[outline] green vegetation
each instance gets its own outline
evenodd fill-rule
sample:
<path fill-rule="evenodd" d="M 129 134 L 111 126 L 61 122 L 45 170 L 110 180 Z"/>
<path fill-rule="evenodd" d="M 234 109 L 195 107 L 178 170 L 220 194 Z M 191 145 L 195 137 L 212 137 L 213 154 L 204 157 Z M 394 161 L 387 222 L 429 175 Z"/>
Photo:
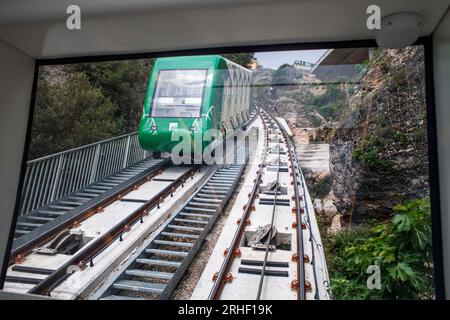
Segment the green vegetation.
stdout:
<path fill-rule="evenodd" d="M 68 149 L 111 137 L 120 133 L 121 129 L 114 116 L 117 111 L 117 107 L 109 98 L 105 97 L 100 89 L 95 87 L 90 83 L 85 74 L 76 72 L 66 82 L 51 85 L 43 79 L 38 80 L 36 105 L 33 120 L 30 149 L 28 155 L 29 159 Z"/>
<path fill-rule="evenodd" d="M 380 155 L 385 147 L 383 139 L 377 136 L 364 140 L 362 140 L 358 147 L 357 147 L 353 153 L 355 160 L 369 168 L 376 169 L 387 169 L 391 168 L 393 164 L 391 160 L 383 159 Z"/>
<path fill-rule="evenodd" d="M 334 84 L 327 84 L 324 94 L 320 95 L 309 95 L 306 102 L 305 109 L 311 112 L 316 111 L 327 121 L 335 121 L 339 120 L 340 115 L 343 113 L 347 106 L 347 102 L 345 93 L 338 85 Z"/>
<path fill-rule="evenodd" d="M 120 61 L 78 64 L 61 66 L 49 66 L 41 68 L 38 83 L 28 159 L 32 159 L 131 132 L 137 130 L 147 83 L 151 68 L 152 60 L 132 60 L 128 61 Z"/>
<path fill-rule="evenodd" d="M 75 72 L 84 72 L 92 85 L 100 89 L 104 96 L 109 98 L 117 107 L 116 113 L 114 115 L 121 127 L 121 133 L 128 133 L 136 130 L 139 124 L 145 92 L 147 88 L 147 83 L 151 70 L 152 60 L 129 60 L 125 61 L 117 61 L 97 63 L 87 63 L 74 65 Z"/>
<path fill-rule="evenodd" d="M 390 65 L 389 61 L 385 60 L 381 60 L 379 63 L 380 68 L 383 73 L 384 74 L 388 74 L 391 70 L 391 63 Z"/>
<path fill-rule="evenodd" d="M 412 200 L 394 207 L 391 220 L 369 229 L 362 227 L 358 227 L 353 230 L 340 232 L 334 239 L 326 238 L 325 243 L 331 279 L 332 292 L 335 299 L 432 299 L 434 294 L 432 256 L 431 227 L 429 197 Z M 376 265 L 380 268 L 381 288 L 369 290 L 366 285 L 367 278 L 371 275 L 365 272 L 370 265 Z"/>
<path fill-rule="evenodd" d="M 34 159 L 39 157 L 135 131 L 138 127 L 148 80 L 153 62 L 152 58 L 151 59 L 131 60 L 76 64 L 60 66 L 47 66 L 40 69 L 29 152 L 28 159 Z M 237 53 L 224 55 L 229 59 L 247 67 L 254 58 L 254 53 Z"/>
<path fill-rule="evenodd" d="M 363 63 L 357 64 L 355 66 L 356 70 L 359 75 L 363 76 L 366 72 L 369 64 L 369 60 L 367 59 L 362 62 Z"/>
<path fill-rule="evenodd" d="M 393 137 L 394 141 L 397 142 L 405 143 L 408 139 L 407 133 L 406 135 L 405 133 L 399 131 L 395 131 L 397 132 L 394 132 Z"/>
<path fill-rule="evenodd" d="M 332 183 L 331 175 L 327 175 L 321 179 L 316 183 L 312 185 L 312 187 L 310 191 L 313 198 L 322 198 L 324 197 L 331 191 Z"/>
<path fill-rule="evenodd" d="M 404 69 L 400 69 L 398 70 L 394 70 L 392 76 L 392 78 L 395 84 L 398 88 L 398 89 L 403 87 L 407 85 L 407 77 L 406 72 Z"/>
<path fill-rule="evenodd" d="M 234 53 L 230 54 L 225 54 L 222 56 L 244 67 L 248 68 L 253 60 L 255 60 L 255 54 L 253 53 Z"/>

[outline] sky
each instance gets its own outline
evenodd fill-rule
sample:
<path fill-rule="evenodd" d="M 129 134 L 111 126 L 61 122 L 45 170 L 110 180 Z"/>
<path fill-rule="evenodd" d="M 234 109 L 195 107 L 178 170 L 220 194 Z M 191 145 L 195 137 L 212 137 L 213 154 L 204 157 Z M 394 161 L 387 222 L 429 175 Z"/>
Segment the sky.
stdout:
<path fill-rule="evenodd" d="M 265 52 L 255 53 L 255 56 L 260 64 L 266 68 L 276 69 L 283 64 L 287 63 L 292 64 L 296 60 L 301 60 L 309 62 L 314 63 L 319 59 L 326 50 L 303 50 L 301 51 L 285 51 Z"/>

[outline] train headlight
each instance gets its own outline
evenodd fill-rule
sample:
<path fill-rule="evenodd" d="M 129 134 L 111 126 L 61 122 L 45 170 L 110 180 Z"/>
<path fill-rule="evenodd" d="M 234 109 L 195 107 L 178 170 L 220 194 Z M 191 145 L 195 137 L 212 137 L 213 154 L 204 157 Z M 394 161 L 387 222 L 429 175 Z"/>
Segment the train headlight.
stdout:
<path fill-rule="evenodd" d="M 154 133 L 154 131 L 158 131 L 156 130 L 158 129 L 156 125 L 152 125 L 154 126 L 151 126 L 151 129 Z"/>

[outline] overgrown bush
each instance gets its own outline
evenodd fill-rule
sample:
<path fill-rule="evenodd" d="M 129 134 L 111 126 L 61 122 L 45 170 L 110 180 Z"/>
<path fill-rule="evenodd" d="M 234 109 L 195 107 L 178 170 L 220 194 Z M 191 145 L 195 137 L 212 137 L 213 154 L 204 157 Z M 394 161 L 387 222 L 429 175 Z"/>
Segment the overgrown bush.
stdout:
<path fill-rule="evenodd" d="M 432 299 L 434 294 L 430 210 L 429 197 L 413 200 L 394 207 L 392 219 L 369 229 L 362 227 L 349 231 L 342 231 L 333 239 L 327 239 L 327 253 L 331 280 L 332 292 L 335 299 Z M 368 289 L 366 283 L 369 276 L 366 272 L 369 265 L 377 265 L 381 272 L 381 289 Z"/>
<path fill-rule="evenodd" d="M 393 164 L 390 160 L 383 159 L 380 155 L 385 147 L 384 142 L 380 137 L 375 136 L 365 140 L 362 140 L 356 149 L 354 150 L 353 155 L 356 161 L 371 169 L 383 169 L 385 170 L 391 168 Z"/>
<path fill-rule="evenodd" d="M 306 104 L 305 109 L 309 111 L 317 111 L 325 120 L 330 121 L 337 121 L 342 113 L 346 108 L 346 98 L 345 93 L 338 85 L 334 84 L 326 84 L 326 89 L 324 93 L 320 95 L 314 95 L 310 94 L 305 97 Z"/>
<path fill-rule="evenodd" d="M 311 196 L 314 198 L 322 198 L 324 197 L 331 191 L 332 183 L 331 175 L 327 175 L 314 184 L 313 185 L 311 189 Z"/>
<path fill-rule="evenodd" d="M 32 127 L 30 148 L 28 158 L 31 159 L 83 145 L 112 137 L 120 133 L 120 125 L 114 117 L 117 107 L 111 100 L 103 95 L 102 91 L 91 84 L 84 73 L 75 73 L 65 82 L 51 85 L 44 81 L 38 81 L 36 104 Z"/>

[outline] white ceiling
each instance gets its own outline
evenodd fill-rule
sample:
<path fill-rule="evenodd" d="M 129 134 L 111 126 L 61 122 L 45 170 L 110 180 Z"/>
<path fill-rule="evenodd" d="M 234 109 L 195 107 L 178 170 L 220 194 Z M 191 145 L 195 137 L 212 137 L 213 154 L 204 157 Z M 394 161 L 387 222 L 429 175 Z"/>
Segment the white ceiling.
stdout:
<path fill-rule="evenodd" d="M 0 38 L 31 56 L 38 58 L 44 58 L 160 51 L 199 48 L 245 45 L 302 42 L 353 40 L 373 38 L 373 32 L 366 28 L 366 9 L 368 5 L 379 4 L 383 15 L 401 11 L 413 11 L 422 14 L 425 19 L 422 35 L 430 35 L 449 5 L 450 0 L 267 0 L 89 0 L 0 0 Z M 65 11 L 68 4 L 79 4 L 82 12 L 82 30 L 70 31 L 65 26 L 66 15 Z"/>
<path fill-rule="evenodd" d="M 8 0 L 1 0 L 0 5 L 0 25 L 12 23 L 36 21 L 61 19 L 65 19 L 66 15 L 66 9 L 69 5 L 74 4 L 79 5 L 87 16 L 111 15 L 128 13 L 145 12 L 160 10 L 168 10 L 184 8 L 192 8 L 210 6 L 221 6 L 250 3 L 255 4 L 274 1 L 275 0 Z M 285 1 L 277 0 L 281 2 L 289 2 L 289 0 Z"/>

